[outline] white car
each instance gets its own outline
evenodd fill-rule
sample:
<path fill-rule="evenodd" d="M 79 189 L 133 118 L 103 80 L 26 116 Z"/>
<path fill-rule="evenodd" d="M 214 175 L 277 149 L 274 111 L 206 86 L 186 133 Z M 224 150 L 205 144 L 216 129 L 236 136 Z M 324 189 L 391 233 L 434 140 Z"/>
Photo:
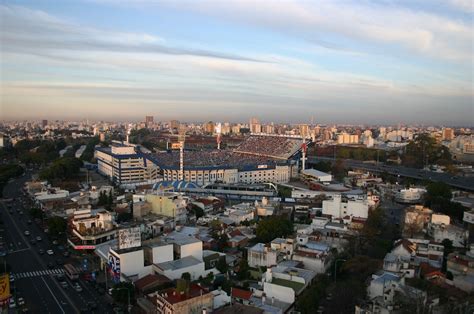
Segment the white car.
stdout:
<path fill-rule="evenodd" d="M 42 238 L 39 236 L 37 236 L 36 239 L 38 241 L 42 241 Z"/>
<path fill-rule="evenodd" d="M 17 302 L 19 306 L 21 306 L 25 304 L 25 301 L 23 297 L 19 297 L 21 298 L 18 298 Z"/>
<path fill-rule="evenodd" d="M 31 235 L 29 234 L 31 233 L 27 230 L 28 231 L 24 231 L 24 235 L 27 236 Z"/>
<path fill-rule="evenodd" d="M 14 298 L 11 298 L 9 302 L 9 308 L 16 308 L 16 304 Z"/>
<path fill-rule="evenodd" d="M 50 249 L 46 251 L 48 255 L 53 255 L 54 254 L 53 250 Z"/>
<path fill-rule="evenodd" d="M 77 282 L 74 287 L 74 289 L 78 292 L 82 292 L 82 288 Z"/>

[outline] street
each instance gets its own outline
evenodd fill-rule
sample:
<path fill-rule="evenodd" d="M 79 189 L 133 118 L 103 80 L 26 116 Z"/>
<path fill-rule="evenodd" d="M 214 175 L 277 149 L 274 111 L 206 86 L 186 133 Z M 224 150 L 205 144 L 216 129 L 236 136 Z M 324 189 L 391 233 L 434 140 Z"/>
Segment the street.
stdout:
<path fill-rule="evenodd" d="M 30 176 L 26 175 L 6 185 L 4 192 L 4 198 L 13 200 L 7 204 L 2 201 L 0 208 L 4 225 L 4 238 L 5 245 L 8 249 L 7 262 L 11 268 L 10 273 L 12 278 L 11 285 L 12 293 L 17 301 L 21 296 L 26 303 L 22 306 L 16 304 L 16 309 L 11 309 L 12 313 L 16 310 L 35 313 L 105 313 L 112 312 L 108 306 L 104 296 L 101 295 L 81 279 L 76 282 L 82 287 L 78 290 L 66 276 L 62 276 L 67 283 L 62 287 L 59 282 L 57 276 L 64 273 L 63 263 L 73 262 L 71 257 L 65 257 L 63 252 L 68 249 L 60 245 L 53 245 L 41 226 L 36 224 L 33 218 L 29 217 L 29 207 L 23 207 L 24 202 L 21 188 Z M 51 255 L 45 252 L 52 249 Z"/>

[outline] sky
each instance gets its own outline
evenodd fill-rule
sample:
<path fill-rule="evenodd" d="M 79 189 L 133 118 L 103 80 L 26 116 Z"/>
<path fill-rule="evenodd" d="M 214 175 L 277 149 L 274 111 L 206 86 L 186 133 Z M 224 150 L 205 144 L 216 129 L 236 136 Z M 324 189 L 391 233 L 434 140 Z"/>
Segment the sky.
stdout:
<path fill-rule="evenodd" d="M 319 123 L 409 123 L 448 125 L 474 125 L 474 9 L 471 0 L 401 0 L 313 1 L 173 0 L 167 1 L 119 0 L 5 1 L 0 3 L 0 119 L 68 119 L 143 120 L 145 115 L 153 115 L 157 121 L 176 119 L 183 121 L 247 121 L 254 116 L 265 122 L 307 123 L 312 119 Z"/>

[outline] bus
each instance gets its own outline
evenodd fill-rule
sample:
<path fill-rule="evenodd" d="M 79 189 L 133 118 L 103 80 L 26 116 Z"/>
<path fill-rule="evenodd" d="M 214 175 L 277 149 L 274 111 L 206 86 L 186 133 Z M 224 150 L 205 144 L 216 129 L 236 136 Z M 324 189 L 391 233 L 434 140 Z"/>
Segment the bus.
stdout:
<path fill-rule="evenodd" d="M 75 267 L 71 264 L 65 264 L 64 267 L 66 276 L 71 280 L 75 280 L 79 279 L 79 272 L 76 267 Z"/>

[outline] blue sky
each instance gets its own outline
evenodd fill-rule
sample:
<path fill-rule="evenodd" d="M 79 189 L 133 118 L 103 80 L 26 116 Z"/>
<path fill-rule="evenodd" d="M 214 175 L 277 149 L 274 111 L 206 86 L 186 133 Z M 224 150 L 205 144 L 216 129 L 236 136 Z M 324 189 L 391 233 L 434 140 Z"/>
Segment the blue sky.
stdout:
<path fill-rule="evenodd" d="M 190 1 L 101 0 L 69 1 L 3 1 L 0 7 L 1 45 L 1 114 L 5 119 L 42 118 L 74 118 L 136 120 L 152 114 L 158 120 L 178 119 L 186 121 L 248 121 L 249 116 L 257 116 L 264 122 L 308 122 L 312 115 L 320 123 L 412 123 L 458 125 L 471 125 L 474 120 L 473 9 L 471 0 L 351 1 Z"/>

